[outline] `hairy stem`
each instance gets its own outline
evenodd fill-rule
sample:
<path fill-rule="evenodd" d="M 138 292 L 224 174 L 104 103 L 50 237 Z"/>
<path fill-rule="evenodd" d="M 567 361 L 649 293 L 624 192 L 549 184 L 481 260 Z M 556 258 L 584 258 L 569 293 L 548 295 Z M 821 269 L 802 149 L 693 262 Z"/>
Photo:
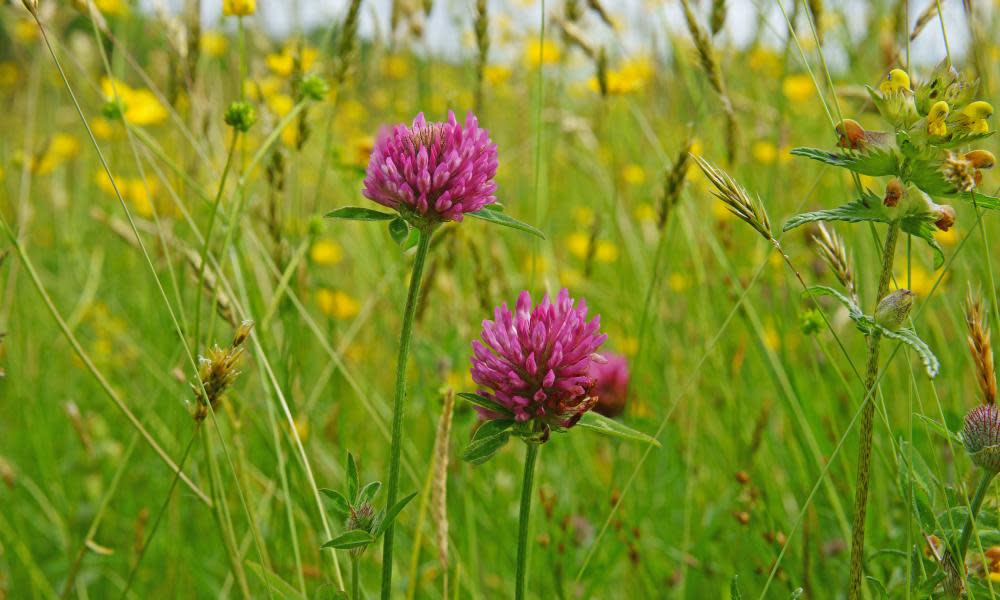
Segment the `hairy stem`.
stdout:
<path fill-rule="evenodd" d="M 870 478 L 872 439 L 875 403 L 873 398 L 878 376 L 880 336 L 872 335 L 869 339 L 861 428 L 855 504 L 852 536 L 849 593 L 850 600 L 856 600 L 860 597 L 865 535 L 865 524 Z M 884 244 L 876 304 L 887 294 L 892 272 L 895 249 L 899 228 L 898 222 L 892 222 L 889 227 Z"/>
<path fill-rule="evenodd" d="M 397 500 L 400 463 L 402 430 L 406 390 L 406 369 L 414 319 L 423 272 L 430 246 L 433 229 L 429 227 L 420 231 L 419 241 L 413 265 L 406 302 L 404 310 L 397 363 L 391 437 L 389 472 L 387 486 L 387 506 L 393 506 Z M 381 599 L 386 600 L 390 599 L 393 562 L 394 523 L 390 523 L 385 532 L 383 547 L 383 561 L 381 585 Z"/>
<path fill-rule="evenodd" d="M 964 525 L 957 546 L 957 553 L 954 558 L 956 572 L 960 574 L 964 571 L 963 567 L 965 558 L 979 511 L 991 484 L 996 474 L 987 470 L 982 470 L 984 471 L 970 505 L 970 512 Z"/>
<path fill-rule="evenodd" d="M 522 600 L 525 596 L 525 589 L 527 562 L 528 533 L 535 467 L 539 443 L 527 442 L 526 447 L 523 482 L 519 516 L 519 525 L 515 591 L 515 600 Z"/>

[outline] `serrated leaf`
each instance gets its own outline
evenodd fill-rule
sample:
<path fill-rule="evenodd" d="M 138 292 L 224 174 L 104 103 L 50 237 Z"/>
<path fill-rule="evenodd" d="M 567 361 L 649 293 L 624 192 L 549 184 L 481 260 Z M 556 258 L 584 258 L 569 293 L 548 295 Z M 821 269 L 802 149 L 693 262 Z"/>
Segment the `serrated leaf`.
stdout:
<path fill-rule="evenodd" d="M 376 537 L 381 536 L 385 531 L 394 521 L 409 502 L 417 495 L 415 491 L 397 502 L 391 507 L 387 509 L 382 517 L 376 530 Z"/>
<path fill-rule="evenodd" d="M 509 409 L 490 399 L 477 394 L 463 392 L 456 395 L 475 405 L 491 412 L 503 415 L 513 416 L 513 413 Z"/>
<path fill-rule="evenodd" d="M 386 213 L 368 208 L 348 206 L 340 208 L 330 212 L 325 215 L 326 218 L 332 218 L 346 220 L 371 221 L 389 221 L 398 217 L 392 213 Z"/>
<path fill-rule="evenodd" d="M 793 216 L 783 226 L 784 232 L 804 224 L 819 221 L 868 222 L 888 222 L 883 210 L 879 199 L 872 195 L 862 199 L 854 201 L 836 208 L 805 213 Z"/>
<path fill-rule="evenodd" d="M 891 330 L 876 324 L 875 326 L 880 334 L 884 336 L 904 343 L 912 347 L 918 354 L 930 378 L 935 378 L 939 372 L 940 368 L 940 363 L 928 346 L 912 329 Z"/>
<path fill-rule="evenodd" d="M 298 590 L 274 573 L 255 562 L 247 560 L 246 564 L 270 590 L 273 598 L 277 598 L 281 600 L 306 600 L 306 597 L 301 594 Z"/>
<path fill-rule="evenodd" d="M 981 193 L 977 189 L 972 192 L 955 193 L 952 197 L 964 200 L 970 204 L 978 208 L 984 208 L 992 210 L 1000 210 L 1000 198 Z"/>
<path fill-rule="evenodd" d="M 610 436 L 655 446 L 656 447 L 661 447 L 660 443 L 653 437 L 633 429 L 619 422 L 592 411 L 587 411 L 576 424 L 576 426 L 591 430 Z"/>
<path fill-rule="evenodd" d="M 373 481 L 364 486 L 359 495 L 358 503 L 362 504 L 365 502 L 371 502 L 377 495 L 381 487 L 381 483 L 377 481 Z"/>
<path fill-rule="evenodd" d="M 939 140 L 930 141 L 932 145 L 943 149 L 949 149 L 973 143 L 992 136 L 995 132 L 992 131 L 983 133 L 961 132 L 957 132 Z"/>
<path fill-rule="evenodd" d="M 466 447 L 461 456 L 462 459 L 473 465 L 478 465 L 483 463 L 490 459 L 501 449 L 506 445 L 510 438 L 510 431 L 504 431 L 495 435 L 474 440 Z"/>
<path fill-rule="evenodd" d="M 340 515 L 344 517 L 348 516 L 350 512 L 350 504 L 346 498 L 338 491 L 326 488 L 321 488 L 319 491 L 331 499 L 331 503 L 335 511 Z"/>
<path fill-rule="evenodd" d="M 931 248 L 934 254 L 934 269 L 937 270 L 944 264 L 945 259 L 943 250 L 933 234 L 937 228 L 929 218 L 917 216 L 912 216 L 901 219 L 900 224 L 900 228 L 906 233 L 924 240 Z"/>
<path fill-rule="evenodd" d="M 369 533 L 359 529 L 355 529 L 347 532 L 323 544 L 321 548 L 330 548 L 343 550 L 347 550 L 364 547 L 374 542 L 375 538 Z"/>
<path fill-rule="evenodd" d="M 544 240 L 545 238 L 544 234 L 535 227 L 517 220 L 502 212 L 495 210 L 484 209 L 477 212 L 467 213 L 465 215 L 475 218 L 532 234 Z"/>
<path fill-rule="evenodd" d="M 399 245 L 401 245 L 405 242 L 410 230 L 409 226 L 404 219 L 398 217 L 391 220 L 388 224 L 388 231 L 393 240 Z"/>
<path fill-rule="evenodd" d="M 803 296 L 829 296 L 836 299 L 848 309 L 850 316 L 853 320 L 857 321 L 864 316 L 861 310 L 854 301 L 844 294 L 833 288 L 822 285 L 815 285 L 808 288 L 803 294 Z"/>
<path fill-rule="evenodd" d="M 790 154 L 809 158 L 830 165 L 844 168 L 859 174 L 873 176 L 885 176 L 898 174 L 899 169 L 899 163 L 897 155 L 891 150 L 871 147 L 851 154 L 831 152 L 815 148 L 801 147 L 791 150 Z"/>
<path fill-rule="evenodd" d="M 347 469 L 347 474 L 348 496 L 352 503 L 356 501 L 359 488 L 359 476 L 356 463 L 352 453 L 348 452 Z"/>

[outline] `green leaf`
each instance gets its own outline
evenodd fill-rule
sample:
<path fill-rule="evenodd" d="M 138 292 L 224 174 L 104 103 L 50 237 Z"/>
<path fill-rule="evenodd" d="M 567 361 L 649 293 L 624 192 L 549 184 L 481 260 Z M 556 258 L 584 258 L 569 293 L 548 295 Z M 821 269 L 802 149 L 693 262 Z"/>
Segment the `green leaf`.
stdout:
<path fill-rule="evenodd" d="M 984 194 L 978 191 L 964 192 L 959 194 L 955 194 L 953 197 L 964 200 L 978 208 L 984 208 L 994 210 L 1000 210 L 1000 198 Z"/>
<path fill-rule="evenodd" d="M 321 548 L 331 548 L 343 550 L 348 550 L 366 546 L 374 542 L 375 538 L 369 533 L 359 529 L 355 529 L 347 532 L 323 544 Z"/>
<path fill-rule="evenodd" d="M 742 600 L 743 596 L 739 586 L 739 575 L 734 575 L 731 581 L 730 588 L 730 600 Z"/>
<path fill-rule="evenodd" d="M 576 426 L 596 431 L 605 435 L 652 445 L 656 447 L 661 447 L 660 443 L 653 437 L 628 427 L 621 423 L 592 411 L 587 411 L 577 423 Z"/>
<path fill-rule="evenodd" d="M 375 533 L 376 537 L 381 536 L 394 521 L 406 505 L 416 496 L 416 492 L 414 492 L 395 503 L 392 507 L 388 508 L 380 521 Z"/>
<path fill-rule="evenodd" d="M 261 580 L 269 589 L 272 593 L 272 597 L 282 600 L 308 600 L 298 590 L 271 571 L 266 569 L 259 564 L 249 560 L 245 563 Z"/>
<path fill-rule="evenodd" d="M 831 209 L 799 214 L 792 217 L 783 225 L 783 232 L 807 223 L 819 221 L 869 222 L 877 222 L 888 223 L 887 219 L 882 208 L 881 201 L 872 194 L 862 199 Z"/>
<path fill-rule="evenodd" d="M 956 132 L 945 137 L 939 140 L 932 139 L 930 143 L 934 146 L 945 149 L 953 148 L 973 143 L 992 136 L 995 132 L 992 131 L 983 133 L 961 132 Z"/>
<path fill-rule="evenodd" d="M 349 206 L 340 208 L 330 212 L 325 215 L 326 218 L 331 218 L 347 220 L 370 221 L 388 221 L 397 218 L 395 214 L 383 212 L 362 207 L 353 207 Z"/>
<path fill-rule="evenodd" d="M 871 576 L 866 576 L 866 579 L 870 587 L 874 588 L 876 592 L 878 597 L 882 600 L 889 600 L 889 595 L 883 583 L 879 580 Z"/>
<path fill-rule="evenodd" d="M 541 231 L 532 226 L 517 220 L 504 213 L 494 209 L 487 209 L 485 208 L 477 212 L 466 213 L 468 216 L 529 233 L 538 237 L 544 240 L 545 236 Z"/>
<path fill-rule="evenodd" d="M 809 158 L 829 165 L 841 167 L 862 175 L 877 176 L 885 176 L 898 174 L 899 169 L 899 159 L 893 150 L 869 147 L 867 149 L 849 154 L 845 153 L 835 153 L 815 148 L 800 147 L 791 150 L 790 154 Z"/>
<path fill-rule="evenodd" d="M 381 487 L 381 482 L 375 481 L 364 486 L 359 495 L 359 504 L 372 501 L 378 493 Z"/>
<path fill-rule="evenodd" d="M 347 472 L 348 496 L 353 503 L 357 500 L 357 495 L 359 488 L 359 475 L 355 460 L 352 454 L 348 451 Z"/>
<path fill-rule="evenodd" d="M 496 419 L 487 421 L 478 427 L 473 436 L 472 441 L 488 438 L 502 433 L 510 429 L 516 422 L 512 419 Z"/>
<path fill-rule="evenodd" d="M 513 416 L 513 413 L 505 407 L 486 397 L 471 393 L 458 393 L 457 395 L 462 398 L 475 405 L 492 412 L 504 415 Z"/>
<path fill-rule="evenodd" d="M 338 491 L 326 488 L 321 488 L 319 491 L 331 499 L 334 510 L 340 515 L 344 517 L 348 516 L 350 513 L 350 504 L 346 498 Z"/>
<path fill-rule="evenodd" d="M 913 413 L 913 415 L 923 422 L 934 431 L 947 439 L 951 439 L 954 443 L 961 444 L 962 442 L 961 437 L 959 434 L 948 429 L 946 425 L 938 422 L 925 415 L 918 413 Z"/>
<path fill-rule="evenodd" d="M 388 226 L 388 230 L 393 240 L 399 245 L 403 244 L 409 234 L 409 226 L 403 218 L 397 217 L 389 222 Z"/>
<path fill-rule="evenodd" d="M 499 212 L 504 212 L 505 208 L 502 204 L 498 202 L 494 202 L 494 203 L 483 206 L 483 210 L 487 210 Z"/>
<path fill-rule="evenodd" d="M 931 248 L 934 254 L 934 269 L 937 270 L 944 264 L 945 259 L 943 250 L 933 234 L 937 229 L 933 222 L 928 217 L 916 216 L 912 216 L 901 219 L 900 224 L 900 228 L 906 233 L 924 240 Z"/>
<path fill-rule="evenodd" d="M 910 329 L 890 330 L 881 326 L 875 325 L 881 335 L 904 343 L 912 347 L 918 354 L 922 361 L 926 371 L 930 378 L 935 378 L 940 370 L 940 363 L 936 357 L 924 341 L 920 339 L 914 330 Z"/>
<path fill-rule="evenodd" d="M 816 285 L 808 288 L 803 294 L 803 296 L 831 296 L 843 304 L 847 308 L 852 319 L 856 321 L 864 316 L 860 308 L 848 297 L 837 290 L 827 286 L 821 285 Z"/>
<path fill-rule="evenodd" d="M 510 434 L 507 430 L 498 434 L 473 440 L 462 453 L 461 458 L 473 465 L 480 465 L 488 460 L 507 444 L 510 438 Z"/>

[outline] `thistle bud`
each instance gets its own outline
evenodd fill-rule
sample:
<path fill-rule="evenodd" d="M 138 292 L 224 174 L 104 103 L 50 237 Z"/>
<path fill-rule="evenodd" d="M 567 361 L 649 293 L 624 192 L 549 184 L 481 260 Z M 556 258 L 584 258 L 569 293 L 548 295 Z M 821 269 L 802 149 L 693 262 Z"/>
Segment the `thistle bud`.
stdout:
<path fill-rule="evenodd" d="M 887 207 L 895 207 L 904 194 L 904 190 L 903 185 L 900 180 L 894 179 L 887 183 L 884 200 L 884 205 Z"/>
<path fill-rule="evenodd" d="M 963 442 L 972 462 L 976 465 L 992 473 L 1000 473 L 1000 412 L 994 405 L 981 405 L 970 411 L 966 417 L 963 432 Z"/>
<path fill-rule="evenodd" d="M 937 220 L 935 222 L 935 226 L 942 231 L 947 231 L 954 225 L 956 217 L 956 213 L 953 207 L 949 205 L 939 205 L 936 211 Z"/>
<path fill-rule="evenodd" d="M 889 330 L 896 330 L 900 328 L 908 316 L 912 306 L 915 294 L 909 290 L 905 289 L 899 289 L 884 297 L 879 303 L 875 311 L 874 318 L 877 324 Z"/>
<path fill-rule="evenodd" d="M 256 114 L 254 108 L 247 102 L 236 101 L 231 103 L 227 109 L 224 116 L 225 123 L 236 130 L 242 133 L 246 132 L 252 127 L 256 120 Z"/>
<path fill-rule="evenodd" d="M 314 75 L 308 75 L 302 79 L 300 86 L 300 94 L 302 98 L 317 101 L 323 100 L 329 92 L 329 86 L 321 77 Z"/>

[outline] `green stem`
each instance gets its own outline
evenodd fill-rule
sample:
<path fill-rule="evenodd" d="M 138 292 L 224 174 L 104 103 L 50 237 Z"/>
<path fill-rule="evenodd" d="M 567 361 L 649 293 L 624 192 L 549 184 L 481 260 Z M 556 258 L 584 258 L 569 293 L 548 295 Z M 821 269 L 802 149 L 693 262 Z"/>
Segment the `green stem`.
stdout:
<path fill-rule="evenodd" d="M 427 227 L 419 231 L 419 241 L 412 269 L 411 277 L 404 311 L 397 362 L 392 424 L 389 472 L 387 486 L 387 506 L 392 506 L 397 502 L 401 451 L 401 442 L 406 390 L 406 376 L 407 362 L 415 314 L 423 271 L 429 251 L 433 228 Z M 386 600 L 390 599 L 393 561 L 394 524 L 390 524 L 385 532 L 383 547 L 383 561 L 381 587 L 381 599 Z"/>
<path fill-rule="evenodd" d="M 880 336 L 872 335 L 869 339 L 866 374 L 860 437 L 859 461 L 857 479 L 852 538 L 849 589 L 849 600 L 856 600 L 860 597 L 865 535 L 865 521 L 867 510 L 867 502 L 870 480 L 872 438 L 874 419 L 874 389 L 878 381 Z M 892 272 L 895 249 L 899 228 L 898 222 L 892 222 L 889 227 L 884 245 L 876 304 L 887 294 Z"/>
<path fill-rule="evenodd" d="M 358 558 L 352 556 L 351 560 L 352 564 L 351 570 L 352 574 L 352 600 L 361 600 L 359 573 L 359 562 Z"/>
<path fill-rule="evenodd" d="M 525 596 L 525 589 L 527 562 L 528 536 L 531 503 L 533 492 L 533 486 L 535 467 L 539 444 L 528 441 L 525 456 L 524 472 L 519 517 L 519 525 L 515 593 L 516 600 L 522 600 Z"/>
<path fill-rule="evenodd" d="M 957 547 L 958 552 L 955 558 L 956 567 L 958 574 L 963 571 L 962 567 L 974 528 L 976 519 L 979 511 L 991 484 L 995 476 L 994 472 L 984 470 L 982 476 L 970 505 L 970 512 L 961 534 Z"/>
<path fill-rule="evenodd" d="M 234 128 L 225 164 L 217 191 L 212 205 L 212 209 L 204 240 L 200 258 L 198 281 L 195 291 L 197 296 L 194 320 L 195 324 L 194 328 L 193 345 L 197 349 L 200 343 L 201 311 L 205 275 L 211 238 L 217 218 L 218 210 L 231 166 L 239 135 L 238 131 Z"/>

